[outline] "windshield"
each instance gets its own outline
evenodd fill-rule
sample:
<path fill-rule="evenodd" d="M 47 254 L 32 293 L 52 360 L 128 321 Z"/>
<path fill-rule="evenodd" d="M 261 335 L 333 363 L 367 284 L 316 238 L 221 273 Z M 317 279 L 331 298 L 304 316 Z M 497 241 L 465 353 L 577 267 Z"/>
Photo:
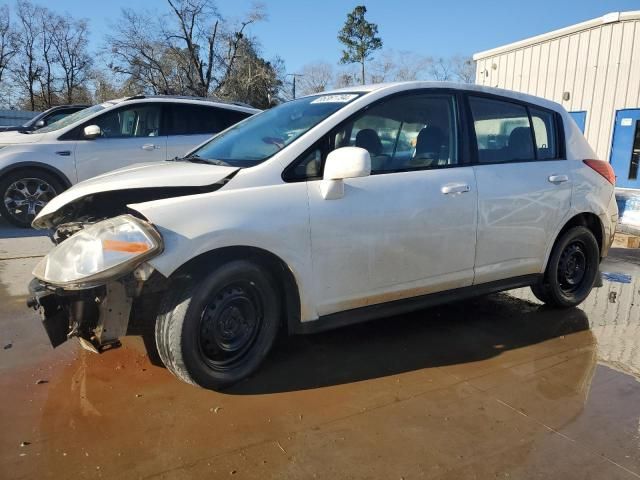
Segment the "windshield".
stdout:
<path fill-rule="evenodd" d="M 105 105 L 94 105 L 94 106 L 86 108 L 74 113 L 67 116 L 49 125 L 37 130 L 37 133 L 45 133 L 58 130 L 73 124 L 78 121 L 79 121 L 100 111 L 105 109 Z"/>
<path fill-rule="evenodd" d="M 259 164 L 289 144 L 319 123 L 358 97 L 360 94 L 351 93 L 347 94 L 339 94 L 317 95 L 290 101 L 251 117 L 225 131 L 189 155 L 192 159 L 208 160 L 213 163 L 226 164 L 238 167 L 249 167 Z"/>

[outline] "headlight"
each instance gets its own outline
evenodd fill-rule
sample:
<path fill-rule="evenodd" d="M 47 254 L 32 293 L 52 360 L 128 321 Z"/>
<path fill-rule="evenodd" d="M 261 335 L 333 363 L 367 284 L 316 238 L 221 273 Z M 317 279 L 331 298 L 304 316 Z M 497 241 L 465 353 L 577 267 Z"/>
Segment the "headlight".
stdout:
<path fill-rule="evenodd" d="M 159 233 L 148 223 L 129 215 L 124 215 L 99 222 L 86 228 L 67 239 L 53 249 L 36 267 L 33 272 L 34 276 L 45 282 L 73 289 L 89 288 L 126 273 L 145 260 L 162 251 L 162 240 Z"/>

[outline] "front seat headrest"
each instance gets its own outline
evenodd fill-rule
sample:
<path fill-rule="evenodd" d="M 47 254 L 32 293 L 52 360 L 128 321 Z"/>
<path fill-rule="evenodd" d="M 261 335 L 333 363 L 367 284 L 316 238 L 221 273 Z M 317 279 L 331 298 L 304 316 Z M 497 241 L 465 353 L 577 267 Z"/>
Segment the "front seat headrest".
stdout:
<path fill-rule="evenodd" d="M 382 151 L 382 144 L 378 135 L 376 131 L 372 129 L 363 129 L 358 132 L 356 136 L 355 142 L 355 146 L 358 147 L 363 148 L 369 151 L 370 155 L 380 155 Z"/>

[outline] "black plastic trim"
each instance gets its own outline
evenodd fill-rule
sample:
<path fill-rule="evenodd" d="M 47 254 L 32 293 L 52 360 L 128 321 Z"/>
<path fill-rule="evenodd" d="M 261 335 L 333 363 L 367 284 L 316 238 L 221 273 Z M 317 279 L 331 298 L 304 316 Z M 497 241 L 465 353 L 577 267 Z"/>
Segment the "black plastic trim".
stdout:
<path fill-rule="evenodd" d="M 378 318 L 402 314 L 417 310 L 435 306 L 446 303 L 489 294 L 511 289 L 529 286 L 539 282 L 542 278 L 542 274 L 531 274 L 498 281 L 485 283 L 461 288 L 399 300 L 357 308 L 319 317 L 319 319 L 314 321 L 300 322 L 296 325 L 292 325 L 294 334 L 309 334 L 323 331 L 372 320 Z"/>

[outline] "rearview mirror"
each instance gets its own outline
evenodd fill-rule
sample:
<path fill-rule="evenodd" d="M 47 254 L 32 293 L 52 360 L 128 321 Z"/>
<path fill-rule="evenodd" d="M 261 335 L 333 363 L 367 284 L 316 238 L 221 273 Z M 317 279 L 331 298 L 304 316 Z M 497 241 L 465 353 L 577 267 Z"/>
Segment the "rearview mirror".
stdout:
<path fill-rule="evenodd" d="M 90 126 L 86 126 L 83 130 L 83 134 L 85 139 L 94 139 L 100 136 L 101 134 L 101 130 L 99 126 L 95 125 L 88 125 Z"/>
<path fill-rule="evenodd" d="M 343 179 L 368 176 L 371 172 L 371 160 L 369 152 L 365 149 L 357 147 L 341 147 L 329 153 L 325 163 L 323 179 L 321 183 L 321 192 L 324 199 L 336 199 L 344 196 L 344 188 Z"/>

